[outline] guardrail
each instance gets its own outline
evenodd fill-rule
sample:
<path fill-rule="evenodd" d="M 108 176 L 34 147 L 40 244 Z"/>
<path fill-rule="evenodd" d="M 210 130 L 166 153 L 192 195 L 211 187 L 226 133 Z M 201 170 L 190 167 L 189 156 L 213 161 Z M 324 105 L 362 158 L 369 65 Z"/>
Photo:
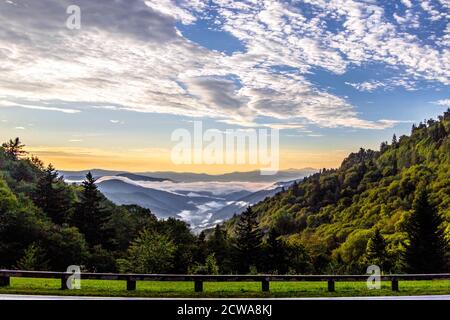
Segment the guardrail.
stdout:
<path fill-rule="evenodd" d="M 268 292 L 270 289 L 270 282 L 298 282 L 302 281 L 327 282 L 329 292 L 335 292 L 335 282 L 339 281 L 358 282 L 367 281 L 369 275 L 182 275 L 160 274 L 123 274 L 101 273 L 81 273 L 79 278 L 87 280 L 111 280 L 126 281 L 126 289 L 130 291 L 136 290 L 136 281 L 185 281 L 194 282 L 194 288 L 195 292 L 203 292 L 203 282 L 261 282 L 263 292 Z M 38 278 L 61 279 L 61 290 L 68 289 L 67 284 L 69 277 L 74 275 L 73 273 L 61 272 L 35 271 L 7 270 L 0 270 L 0 287 L 10 286 L 10 277 Z M 450 279 L 450 274 L 393 274 L 389 275 L 380 275 L 380 281 L 390 281 L 392 291 L 399 291 L 399 281 L 424 280 L 435 280 Z"/>

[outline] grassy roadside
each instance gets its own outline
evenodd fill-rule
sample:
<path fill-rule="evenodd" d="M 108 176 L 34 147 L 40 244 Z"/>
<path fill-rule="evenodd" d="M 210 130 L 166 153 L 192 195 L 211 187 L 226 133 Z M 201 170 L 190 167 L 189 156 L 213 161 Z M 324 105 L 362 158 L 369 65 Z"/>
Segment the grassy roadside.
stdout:
<path fill-rule="evenodd" d="M 270 282 L 270 293 L 261 293 L 261 284 L 256 282 L 235 282 L 226 283 L 210 282 L 204 283 L 204 293 L 194 293 L 194 284 L 190 282 L 137 282 L 137 290 L 129 292 L 125 290 L 126 285 L 124 281 L 81 280 L 81 290 L 60 290 L 60 280 L 52 279 L 11 278 L 11 287 L 0 288 L 0 294 L 62 295 L 95 296 L 126 297 L 176 297 L 191 298 L 210 297 L 215 298 L 224 297 L 237 298 L 248 297 L 274 298 L 291 297 L 317 297 L 362 296 L 419 295 L 433 295 L 450 294 L 450 280 L 416 281 L 399 281 L 400 292 L 391 292 L 390 282 L 382 282 L 381 290 L 368 290 L 364 282 L 336 282 L 336 292 L 332 293 L 327 291 L 327 284 L 323 282 Z"/>

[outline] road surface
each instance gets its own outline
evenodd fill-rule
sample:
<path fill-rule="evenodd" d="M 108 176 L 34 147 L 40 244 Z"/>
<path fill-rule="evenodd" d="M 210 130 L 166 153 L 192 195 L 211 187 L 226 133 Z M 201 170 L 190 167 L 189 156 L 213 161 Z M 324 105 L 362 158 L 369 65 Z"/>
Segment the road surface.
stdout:
<path fill-rule="evenodd" d="M 227 299 L 219 299 L 199 298 L 194 300 L 450 300 L 450 295 L 423 295 L 421 296 L 384 296 L 362 297 L 330 297 L 308 298 L 297 298 L 275 299 L 277 298 L 269 299 L 253 299 L 249 298 L 239 299 L 235 298 Z M 99 297 L 77 296 L 60 296 L 38 295 L 24 295 L 4 294 L 0 294 L 0 300 L 193 300 L 180 298 L 176 299 L 160 298 L 149 298 L 127 297 Z"/>

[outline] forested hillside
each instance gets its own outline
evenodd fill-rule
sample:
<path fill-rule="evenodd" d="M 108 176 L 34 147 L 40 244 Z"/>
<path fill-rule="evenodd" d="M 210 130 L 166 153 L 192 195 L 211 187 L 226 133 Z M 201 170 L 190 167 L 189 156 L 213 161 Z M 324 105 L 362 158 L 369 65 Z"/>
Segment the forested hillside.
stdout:
<path fill-rule="evenodd" d="M 413 127 L 410 136 L 393 137 L 391 143 L 383 142 L 378 151 L 360 149 L 359 152 L 350 154 L 338 169 L 329 170 L 325 169 L 288 189 L 254 206 L 253 210 L 257 216 L 259 230 L 274 233 L 282 243 L 303 246 L 306 254 L 305 271 L 319 273 L 324 272 L 357 273 L 364 272 L 370 262 L 382 263 L 385 271 L 403 272 L 412 269 L 419 271 L 442 271 L 449 270 L 442 259 L 433 266 L 411 267 L 408 262 L 408 254 L 414 251 L 413 246 L 418 246 L 422 248 L 420 260 L 435 259 L 425 253 L 428 251 L 444 251 L 448 259 L 449 251 L 444 242 L 448 242 L 450 235 L 450 109 L 436 120 L 430 120 Z M 240 218 L 235 218 L 228 223 L 228 232 L 233 233 Z M 422 230 L 412 230 L 415 222 L 422 223 Z M 378 242 L 378 253 L 369 252 L 374 249 L 374 242 Z M 414 242 L 419 234 L 423 243 Z M 424 211 L 425 219 L 418 217 Z M 441 240 L 445 233 L 446 241 Z"/>
<path fill-rule="evenodd" d="M 430 120 L 413 127 L 410 136 L 393 137 L 392 143 L 382 143 L 379 151 L 363 150 L 349 155 L 338 169 L 324 169 L 287 189 L 263 201 L 227 222 L 199 235 L 194 235 L 187 224 L 175 219 L 159 220 L 148 210 L 135 205 L 118 206 L 108 201 L 98 189 L 90 172 L 81 185 L 68 185 L 51 165 L 45 166 L 37 157 L 29 156 L 18 138 L 4 143 L 0 149 L 0 268 L 13 268 L 31 270 L 64 270 L 71 265 L 81 265 L 84 271 L 108 272 L 226 274 L 231 273 L 294 273 L 298 274 L 343 273 L 365 273 L 368 265 L 377 264 L 386 272 L 433 273 L 449 271 L 450 205 L 450 110 L 436 120 Z"/>
<path fill-rule="evenodd" d="M 190 232 L 189 228 L 184 222 L 173 219 L 158 221 L 151 211 L 134 205 L 124 206 L 116 206 L 105 198 L 97 189 L 92 177 L 89 173 L 82 185 L 68 185 L 51 165 L 45 167 L 41 161 L 34 157 L 28 157 L 19 139 L 15 139 L 4 144 L 0 151 L 0 268 L 15 268 L 29 270 L 54 270 L 65 271 L 69 265 L 80 265 L 85 270 L 99 272 L 126 271 L 147 272 L 165 272 L 186 273 L 189 266 L 194 263 L 196 237 Z"/>

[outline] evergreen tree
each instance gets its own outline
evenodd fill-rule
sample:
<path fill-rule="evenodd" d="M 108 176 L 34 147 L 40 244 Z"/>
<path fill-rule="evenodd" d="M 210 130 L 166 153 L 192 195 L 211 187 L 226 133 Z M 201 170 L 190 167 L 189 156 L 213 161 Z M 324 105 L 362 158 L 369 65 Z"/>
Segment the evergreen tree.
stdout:
<path fill-rule="evenodd" d="M 296 197 L 297 196 L 299 195 L 299 186 L 297 182 L 298 181 L 294 181 L 294 183 L 292 185 L 291 189 L 292 195 Z"/>
<path fill-rule="evenodd" d="M 7 142 L 2 144 L 2 146 L 5 150 L 5 153 L 14 160 L 16 160 L 20 158 L 20 156 L 22 156 L 26 154 L 27 153 L 23 149 L 25 146 L 20 140 L 17 136 L 14 140 L 11 139 Z"/>
<path fill-rule="evenodd" d="M 386 248 L 387 247 L 386 242 L 384 238 L 380 232 L 378 228 L 376 228 L 373 233 L 367 244 L 365 256 L 365 263 L 368 265 L 375 265 L 379 266 L 382 270 L 386 271 L 389 267 L 388 263 L 389 259 L 388 254 Z"/>
<path fill-rule="evenodd" d="M 395 149 L 397 147 L 398 143 L 397 137 L 394 133 L 392 140 L 392 145 Z"/>
<path fill-rule="evenodd" d="M 253 211 L 251 207 L 248 207 L 246 211 L 242 213 L 236 228 L 236 237 L 237 261 L 239 265 L 239 271 L 243 273 L 248 273 L 251 266 L 258 267 L 262 242 L 262 234 L 258 227 L 257 214 Z"/>
<path fill-rule="evenodd" d="M 91 245 L 101 244 L 106 242 L 107 234 L 105 224 L 108 219 L 108 215 L 106 211 L 102 206 L 102 202 L 103 198 L 96 185 L 95 180 L 90 172 L 89 172 L 82 184 L 83 189 L 80 196 L 80 200 L 75 211 L 74 223 L 85 236 L 87 242 Z"/>
<path fill-rule="evenodd" d="M 273 227 L 269 232 L 265 248 L 265 270 L 270 273 L 275 273 L 284 274 L 288 271 L 286 258 L 287 254 L 286 249 L 283 242 L 280 238 L 279 239 L 280 235 Z"/>
<path fill-rule="evenodd" d="M 184 222 L 171 217 L 166 220 L 160 224 L 158 231 L 165 235 L 169 237 L 176 247 L 174 256 L 176 257 L 172 267 L 171 272 L 179 274 L 185 274 L 188 272 L 188 268 L 194 263 L 194 256 L 197 249 L 196 242 L 196 238 L 190 230 L 188 225 Z"/>
<path fill-rule="evenodd" d="M 58 173 L 50 163 L 37 182 L 33 197 L 35 204 L 39 207 L 57 224 L 61 224 L 67 220 L 67 214 L 70 207 L 70 198 L 63 184 L 62 179 L 58 177 Z"/>
<path fill-rule="evenodd" d="M 196 240 L 196 247 L 194 259 L 196 262 L 201 264 L 205 263 L 207 255 L 207 247 L 205 239 L 206 237 L 204 231 L 202 231 Z"/>
<path fill-rule="evenodd" d="M 205 263 L 206 274 L 215 275 L 219 274 L 219 267 L 216 259 L 214 253 L 211 254 L 207 256 Z"/>
<path fill-rule="evenodd" d="M 208 252 L 214 254 L 218 264 L 221 273 L 227 273 L 231 272 L 231 268 L 230 253 L 231 249 L 229 243 L 226 232 L 221 225 L 217 224 L 215 228 L 213 233 L 209 239 L 207 243 L 208 248 Z"/>
<path fill-rule="evenodd" d="M 24 254 L 17 263 L 17 268 L 20 270 L 34 271 L 39 270 L 46 270 L 48 262 L 45 258 L 45 253 L 43 249 L 35 243 L 32 243 L 24 252 Z"/>
<path fill-rule="evenodd" d="M 446 248 L 446 243 L 443 231 L 441 227 L 443 220 L 434 206 L 430 204 L 427 191 L 424 185 L 419 185 L 413 204 L 413 211 L 406 226 L 406 230 L 408 234 L 409 243 L 406 248 L 405 259 L 408 273 L 435 273 L 448 271 L 446 257 L 445 258 Z"/>

